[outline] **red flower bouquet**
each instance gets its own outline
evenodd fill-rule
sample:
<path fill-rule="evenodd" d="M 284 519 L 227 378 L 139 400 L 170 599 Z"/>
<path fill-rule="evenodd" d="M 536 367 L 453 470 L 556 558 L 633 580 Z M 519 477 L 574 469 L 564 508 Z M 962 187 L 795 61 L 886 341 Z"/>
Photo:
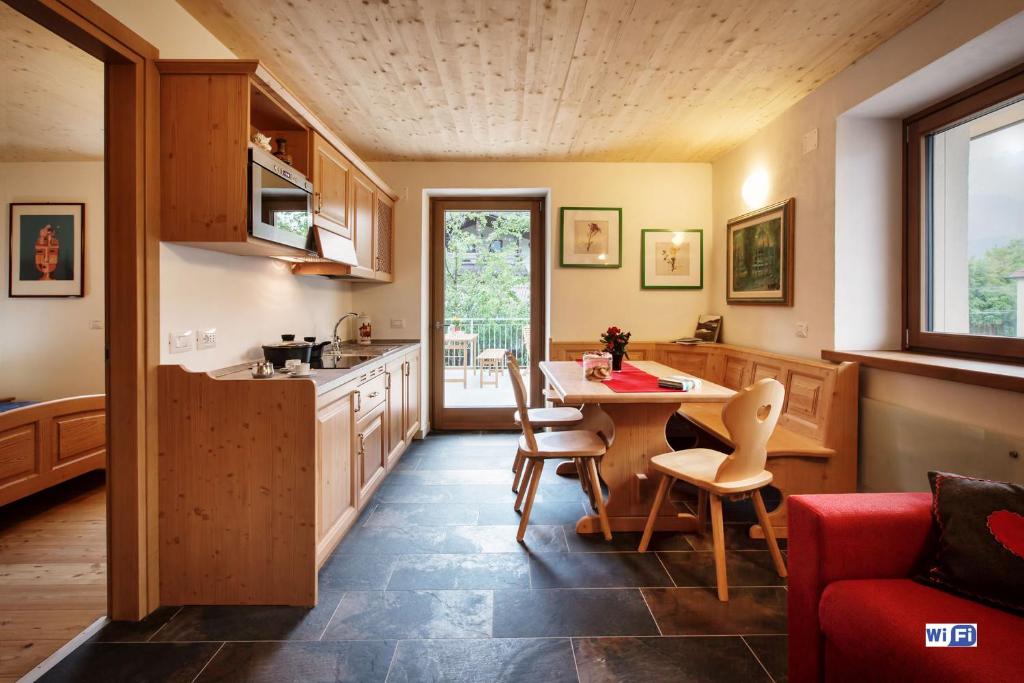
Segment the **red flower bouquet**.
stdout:
<path fill-rule="evenodd" d="M 604 350 L 612 355 L 613 363 L 613 370 L 621 370 L 621 365 L 623 357 L 629 357 L 626 349 L 631 336 L 631 332 L 625 332 L 615 326 L 610 326 L 601 336 L 600 340 L 604 345 Z"/>

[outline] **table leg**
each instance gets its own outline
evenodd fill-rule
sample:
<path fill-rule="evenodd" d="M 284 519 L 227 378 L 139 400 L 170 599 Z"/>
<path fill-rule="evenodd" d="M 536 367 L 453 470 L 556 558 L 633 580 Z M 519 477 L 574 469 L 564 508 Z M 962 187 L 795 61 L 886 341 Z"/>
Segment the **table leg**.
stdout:
<path fill-rule="evenodd" d="M 615 427 L 615 439 L 600 463 L 600 477 L 608 487 L 607 513 L 612 531 L 643 531 L 655 497 L 659 476 L 648 464 L 652 457 L 673 451 L 665 437 L 665 427 L 679 406 L 669 403 L 634 404 L 630 403 L 610 403 L 599 406 L 613 420 Z M 679 512 L 666 496 L 653 529 L 694 532 L 697 527 L 694 515 Z M 601 531 L 598 515 L 587 515 L 577 521 L 576 533 L 597 533 Z"/>

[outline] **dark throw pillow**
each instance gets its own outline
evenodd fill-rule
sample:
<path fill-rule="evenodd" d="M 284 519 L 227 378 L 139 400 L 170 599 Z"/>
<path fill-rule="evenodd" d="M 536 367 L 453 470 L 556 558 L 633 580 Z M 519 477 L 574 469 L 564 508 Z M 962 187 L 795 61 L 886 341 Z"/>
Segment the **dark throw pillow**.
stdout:
<path fill-rule="evenodd" d="M 933 515 L 938 528 L 938 546 L 933 560 L 918 580 L 957 594 L 1007 610 L 1024 614 L 1024 487 L 1015 484 L 978 479 L 942 472 L 928 472 L 933 496 Z"/>

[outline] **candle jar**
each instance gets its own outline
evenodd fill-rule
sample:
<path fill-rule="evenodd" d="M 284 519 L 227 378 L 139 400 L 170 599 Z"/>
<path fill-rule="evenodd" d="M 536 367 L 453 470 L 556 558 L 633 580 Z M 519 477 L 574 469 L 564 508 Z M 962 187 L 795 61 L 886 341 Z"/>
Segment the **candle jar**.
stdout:
<path fill-rule="evenodd" d="M 603 381 L 611 377 L 612 369 L 612 355 L 606 352 L 589 352 L 584 354 L 582 360 L 585 378 L 591 381 Z"/>

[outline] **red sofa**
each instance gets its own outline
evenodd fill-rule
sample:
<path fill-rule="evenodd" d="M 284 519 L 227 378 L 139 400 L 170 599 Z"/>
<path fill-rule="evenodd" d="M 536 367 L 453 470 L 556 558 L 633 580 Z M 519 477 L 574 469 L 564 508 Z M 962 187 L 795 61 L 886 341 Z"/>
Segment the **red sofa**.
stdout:
<path fill-rule="evenodd" d="M 911 578 L 935 546 L 930 493 L 887 494 L 797 495 L 789 497 L 788 583 L 789 680 L 795 683 L 826 681 L 983 682 L 1024 681 L 1024 618 L 917 583 Z M 925 648 L 925 623 L 977 623 L 977 648 Z"/>

